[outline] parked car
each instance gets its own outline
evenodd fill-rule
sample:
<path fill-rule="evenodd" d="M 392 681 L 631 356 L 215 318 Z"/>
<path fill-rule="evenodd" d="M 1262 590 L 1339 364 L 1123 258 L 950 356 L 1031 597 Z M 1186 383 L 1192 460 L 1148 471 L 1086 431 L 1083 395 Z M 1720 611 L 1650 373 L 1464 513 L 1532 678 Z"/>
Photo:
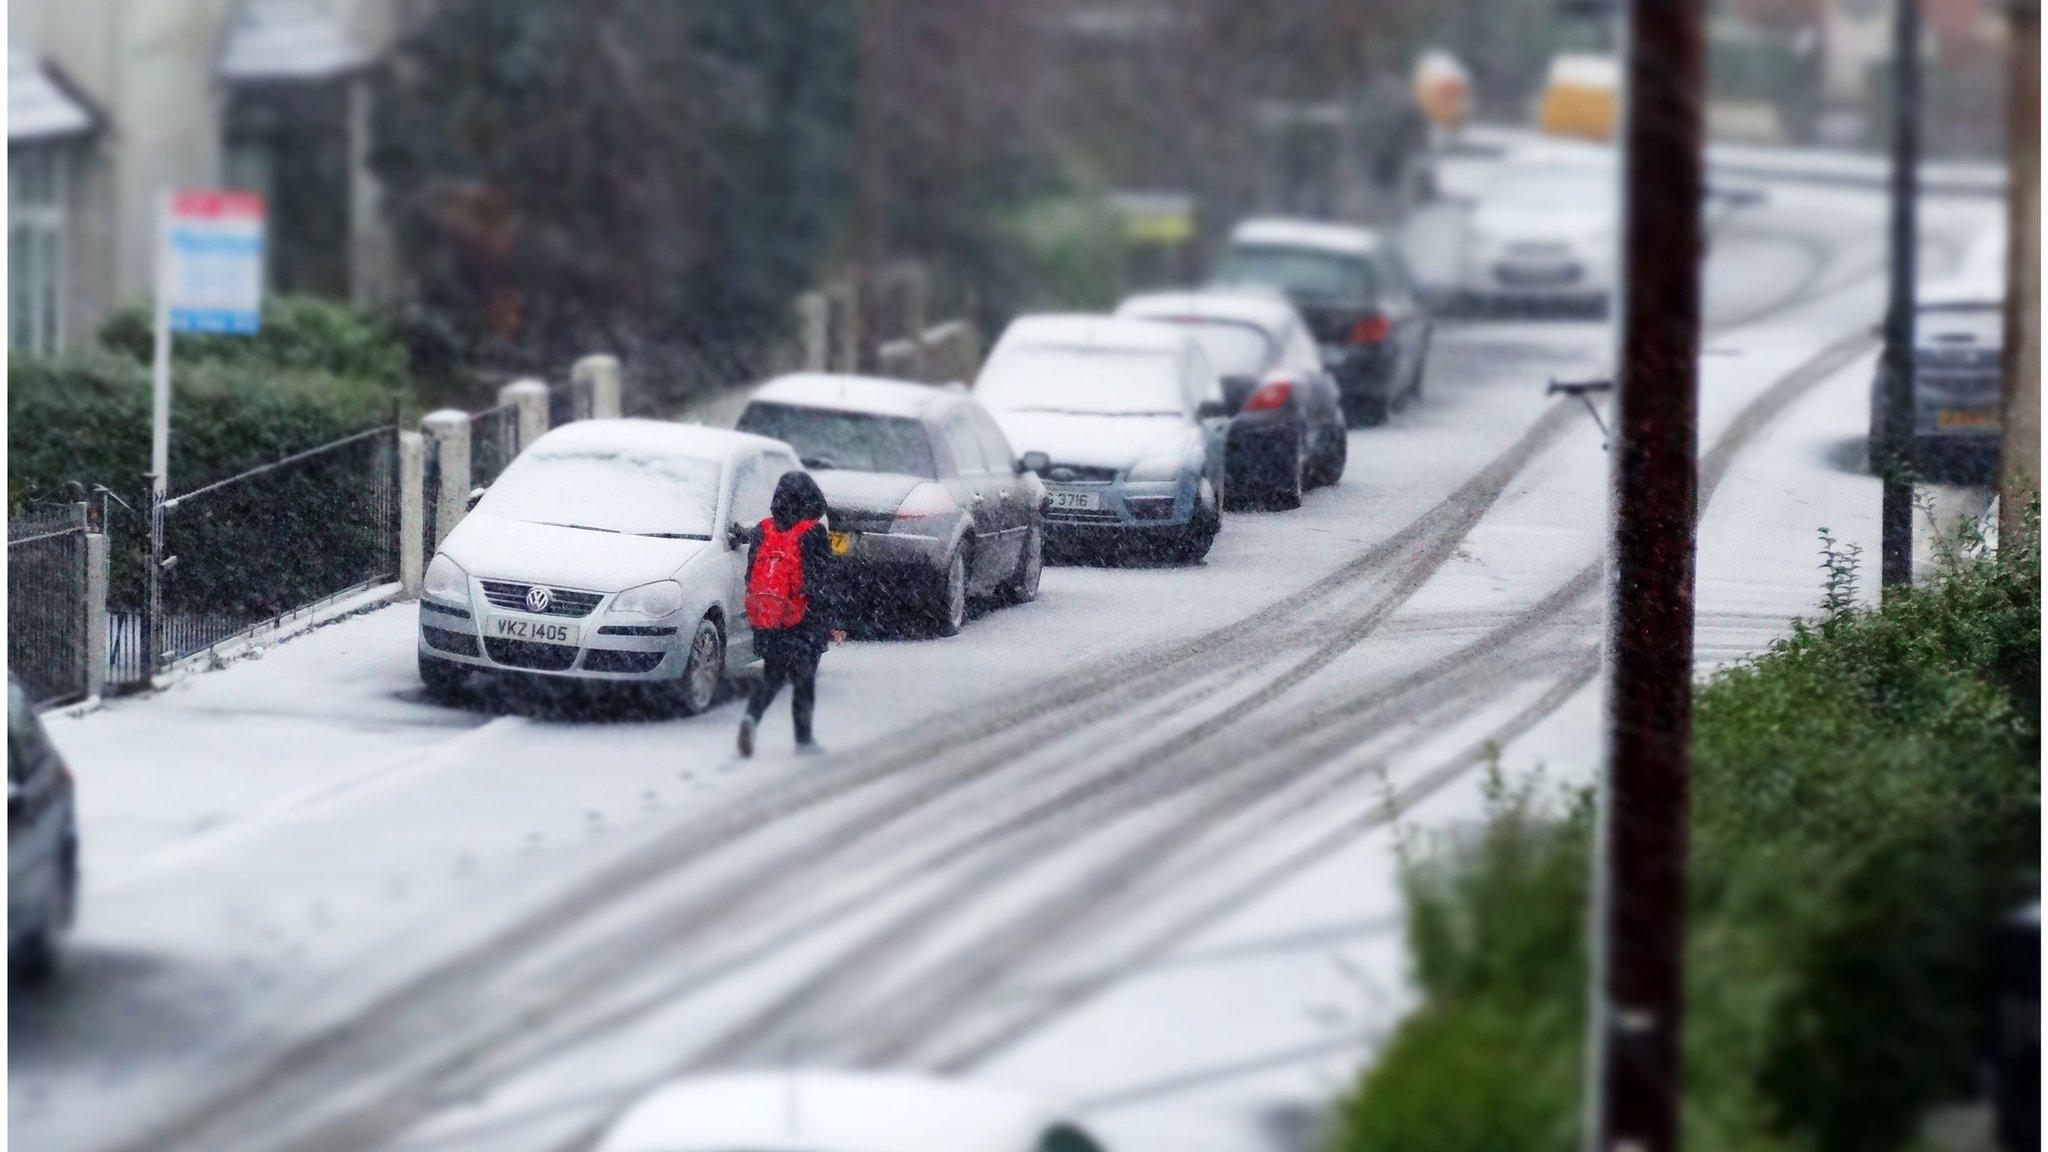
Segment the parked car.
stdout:
<path fill-rule="evenodd" d="M 1549 145 L 1527 149 L 1508 158 L 1475 200 L 1467 220 L 1458 276 L 1458 297 L 1467 308 L 1532 310 L 1541 306 L 1603 316 L 1609 309 L 1617 275 L 1617 241 L 1620 214 L 1619 177 L 1612 150 L 1590 146 Z"/>
<path fill-rule="evenodd" d="M 966 621 L 970 597 L 988 597 L 1015 604 L 1036 599 L 1042 567 L 1044 487 L 1037 476 L 1022 467 L 1001 429 L 983 407 L 962 391 L 860 376 L 801 374 L 774 379 L 756 391 L 737 422 L 738 429 L 790 443 L 826 494 L 833 549 L 846 559 L 847 611 L 908 602 L 946 636 L 956 634 Z"/>
<path fill-rule="evenodd" d="M 1395 407 L 1422 394 L 1433 324 L 1400 254 L 1371 230 L 1343 225 L 1283 219 L 1256 219 L 1239 224 L 1208 279 L 1214 289 L 1278 291 L 1297 307 L 1320 347 L 1323 363 L 1335 376 L 1348 422 L 1369 425 L 1383 423 Z"/>
<path fill-rule="evenodd" d="M 1227 488 L 1239 498 L 1258 497 L 1284 508 L 1298 507 L 1304 490 L 1336 483 L 1344 471 L 1349 446 L 1336 380 L 1323 366 L 1316 344 L 1296 309 L 1279 296 L 1207 292 L 1146 294 L 1125 300 L 1116 315 L 1171 324 L 1186 330 L 1199 343 L 1219 376 L 1230 420 L 1227 431 Z"/>
<path fill-rule="evenodd" d="M 909 1074 L 792 1070 L 718 1074 L 682 1080 L 647 1095 L 616 1120 L 597 1145 L 598 1152 L 1017 1152 L 1102 1152 L 1101 1146 L 1082 1128 L 1027 1096 L 994 1087 Z"/>
<path fill-rule="evenodd" d="M 11 975 L 32 978 L 48 974 L 56 964 L 60 941 L 75 916 L 78 879 L 78 845 L 73 782 L 68 767 L 52 745 L 22 685 L 9 676 L 8 833 L 10 863 L 8 927 Z"/>
<path fill-rule="evenodd" d="M 473 670 L 586 681 L 650 684 L 673 688 L 686 712 L 711 706 L 728 671 L 756 659 L 744 611 L 745 551 L 727 547 L 724 527 L 766 518 L 777 480 L 802 464 L 787 444 L 739 432 L 642 420 L 595 420 L 572 423 L 543 435 L 510 464 L 445 540 L 426 571 L 420 606 L 418 657 L 420 676 L 431 693 L 447 695 Z"/>
<path fill-rule="evenodd" d="M 2004 292 L 2002 277 L 1974 276 L 1951 280 L 1922 290 L 1916 303 L 1914 330 L 1914 367 L 1911 441 L 1906 450 L 1911 467 L 1925 478 L 1957 483 L 1986 484 L 1994 483 L 2000 455 Z M 1873 462 L 1881 459 L 1886 396 L 1884 367 L 1881 361 L 1872 378 L 1870 433 Z"/>
<path fill-rule="evenodd" d="M 1197 342 L 1183 328 L 1101 316 L 1045 315 L 1018 318 L 997 342 L 974 385 L 973 392 L 1047 488 L 1045 522 L 1049 544 L 1159 545 L 1188 563 L 1207 554 L 1221 526 L 1221 507 L 1227 481 L 1224 473 L 1226 412 L 1219 380 Z"/>

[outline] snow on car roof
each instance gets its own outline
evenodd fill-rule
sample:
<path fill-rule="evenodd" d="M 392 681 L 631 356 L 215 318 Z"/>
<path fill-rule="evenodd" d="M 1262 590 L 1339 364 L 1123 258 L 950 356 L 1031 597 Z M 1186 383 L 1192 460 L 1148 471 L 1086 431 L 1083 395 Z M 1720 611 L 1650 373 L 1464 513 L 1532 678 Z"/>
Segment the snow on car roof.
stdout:
<path fill-rule="evenodd" d="M 1126 299 L 1117 309 L 1118 316 L 1166 321 L 1187 318 L 1233 321 L 1257 326 L 1270 335 L 1276 335 L 1291 324 L 1295 316 L 1294 308 L 1281 296 L 1239 292 L 1173 292 L 1140 295 Z"/>
<path fill-rule="evenodd" d="M 1147 321 L 1093 314 L 1044 314 L 1021 317 L 1011 323 L 999 343 L 1006 346 L 1055 346 L 1112 350 L 1180 352 L 1192 338 L 1174 326 Z"/>
<path fill-rule="evenodd" d="M 958 399 L 960 394 L 921 384 L 885 378 L 833 373 L 796 373 L 775 378 L 758 388 L 750 398 L 788 405 L 861 412 L 908 418 L 920 418 L 934 406 Z"/>
<path fill-rule="evenodd" d="M 1241 222 L 1232 232 L 1231 243 L 1316 249 L 1368 256 L 1379 249 L 1381 241 L 1377 233 L 1361 227 L 1317 221 L 1277 218 L 1259 218 Z"/>
<path fill-rule="evenodd" d="M 653 456 L 670 456 L 725 461 L 766 449 L 792 451 L 781 441 L 736 431 L 647 419 L 604 419 L 576 421 L 545 433 L 526 451 L 536 453 L 605 451 Z"/>
<path fill-rule="evenodd" d="M 988 1086 L 909 1075 L 808 1071 L 728 1073 L 680 1081 L 643 1098 L 618 1121 L 600 1146 L 601 1152 L 912 1152 L 1030 1152 L 1051 1120 L 1030 1097 Z"/>

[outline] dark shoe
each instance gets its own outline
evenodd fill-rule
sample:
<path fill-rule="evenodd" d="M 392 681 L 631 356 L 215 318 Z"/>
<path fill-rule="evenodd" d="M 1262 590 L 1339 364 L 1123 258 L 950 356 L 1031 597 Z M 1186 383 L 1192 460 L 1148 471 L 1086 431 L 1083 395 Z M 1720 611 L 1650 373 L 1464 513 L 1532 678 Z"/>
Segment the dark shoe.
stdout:
<path fill-rule="evenodd" d="M 743 758 L 749 758 L 753 755 L 754 747 L 755 721 L 753 717 L 748 716 L 742 718 L 737 739 L 738 754 Z"/>
<path fill-rule="evenodd" d="M 795 744 L 797 752 L 804 754 L 816 754 L 823 750 L 810 733 L 797 733 Z"/>

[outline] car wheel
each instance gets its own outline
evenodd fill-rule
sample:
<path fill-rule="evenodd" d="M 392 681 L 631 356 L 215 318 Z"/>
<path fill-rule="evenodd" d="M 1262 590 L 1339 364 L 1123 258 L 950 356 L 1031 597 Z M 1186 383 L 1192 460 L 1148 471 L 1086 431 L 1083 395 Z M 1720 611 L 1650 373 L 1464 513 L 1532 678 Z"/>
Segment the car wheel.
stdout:
<path fill-rule="evenodd" d="M 1341 480 L 1348 462 L 1348 436 L 1341 424 L 1327 430 L 1326 435 L 1330 445 L 1318 470 L 1317 486 L 1333 486 Z"/>
<path fill-rule="evenodd" d="M 467 674 L 467 669 L 460 665 L 421 653 L 418 657 L 418 669 L 420 677 L 429 698 L 439 701 L 448 701 L 457 695 Z"/>
<path fill-rule="evenodd" d="M 1384 397 L 1365 396 L 1348 399 L 1345 403 L 1346 424 L 1351 427 L 1372 427 L 1382 425 L 1388 420 L 1390 412 L 1389 401 Z"/>
<path fill-rule="evenodd" d="M 9 968 L 11 980 L 27 984 L 43 983 L 52 979 L 57 975 L 60 957 L 54 930 L 46 926 L 36 930 L 25 937 L 10 950 Z"/>
<path fill-rule="evenodd" d="M 1182 563 L 1192 564 L 1201 562 L 1212 548 L 1221 526 L 1221 517 L 1216 507 L 1208 504 L 1198 504 L 1195 514 L 1184 528 L 1175 548 L 1175 559 Z"/>
<path fill-rule="evenodd" d="M 686 714 L 695 715 L 708 710 L 716 701 L 725 679 L 725 640 L 716 620 L 707 615 L 699 623 L 691 639 L 685 670 L 680 680 L 682 706 Z"/>
<path fill-rule="evenodd" d="M 1304 441 L 1298 440 L 1291 455 L 1291 461 L 1284 462 L 1269 491 L 1268 506 L 1281 510 L 1292 510 L 1300 507 L 1304 491 L 1308 485 L 1306 471 L 1310 465 L 1310 454 Z"/>
<path fill-rule="evenodd" d="M 1018 567 L 1004 588 L 1006 598 L 1011 605 L 1029 603 L 1037 598 L 1043 567 L 1043 532 L 1035 527 L 1029 533 L 1019 558 Z"/>
<path fill-rule="evenodd" d="M 933 623 L 939 635 L 948 637 L 957 635 L 966 622 L 968 603 L 965 546 L 952 552 L 938 588 L 931 613 Z"/>

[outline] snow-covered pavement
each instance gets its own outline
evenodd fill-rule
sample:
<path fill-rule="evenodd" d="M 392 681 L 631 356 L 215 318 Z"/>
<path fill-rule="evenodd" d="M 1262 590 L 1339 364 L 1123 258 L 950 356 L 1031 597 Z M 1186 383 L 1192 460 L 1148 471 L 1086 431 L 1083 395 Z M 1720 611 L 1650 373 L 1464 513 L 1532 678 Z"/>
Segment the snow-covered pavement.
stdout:
<path fill-rule="evenodd" d="M 399 605 L 352 618 L 162 693 L 50 723 L 79 777 L 87 884 L 69 972 L 56 986 L 17 994 L 11 1024 L 11 1135 L 20 1149 L 576 1149 L 624 1100 L 680 1070 L 796 1060 L 924 1067 L 1023 1085 L 1075 1103 L 1114 1147 L 1290 1148 L 1407 1004 L 1394 850 L 1402 830 L 1451 827 L 1480 810 L 1479 767 L 1497 745 L 1503 770 L 1580 780 L 1594 760 L 1605 457 L 1586 413 L 1543 394 L 1545 380 L 1605 370 L 1606 329 L 1582 322 L 1448 325 L 1436 344 L 1426 399 L 1386 428 L 1354 433 L 1346 479 L 1289 514 L 1236 514 L 1200 568 L 1053 568 L 1036 604 L 985 614 L 954 639 L 856 642 L 827 656 L 820 685 L 821 758 L 796 758 L 778 710 L 756 761 L 732 758 L 733 705 L 693 720 L 507 700 L 449 709 L 423 699 L 412 666 L 413 609 Z M 1859 445 L 1882 248 L 1876 197 L 1790 187 L 1715 244 L 1701 410 L 1710 497 L 1700 535 L 1700 660 L 1709 665 L 1756 650 L 1817 601 L 1816 529 L 1874 548 L 1876 497 Z M 1932 204 L 1930 259 L 1939 260 L 1992 216 L 1995 204 Z"/>

